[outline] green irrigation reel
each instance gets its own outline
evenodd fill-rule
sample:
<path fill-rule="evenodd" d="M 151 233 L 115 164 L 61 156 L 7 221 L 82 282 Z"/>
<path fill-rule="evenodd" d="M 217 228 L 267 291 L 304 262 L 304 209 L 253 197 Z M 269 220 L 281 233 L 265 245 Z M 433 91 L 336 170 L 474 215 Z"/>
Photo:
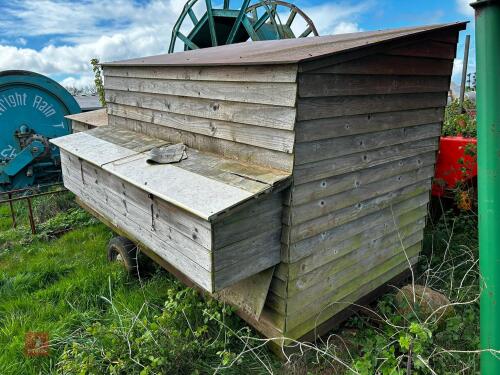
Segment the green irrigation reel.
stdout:
<path fill-rule="evenodd" d="M 254 3 L 250 0 L 243 0 L 238 9 L 231 8 L 230 0 L 223 0 L 222 8 L 214 8 L 211 0 L 202 1 L 194 0 L 189 0 L 185 5 L 178 19 L 173 28 L 169 49 L 169 53 L 176 51 L 176 41 L 179 40 L 184 46 L 184 50 L 190 50 L 242 42 L 249 40 L 255 41 L 264 40 L 289 39 L 298 37 L 317 36 L 318 33 L 312 21 L 304 12 L 294 5 L 280 0 L 266 0 Z"/>

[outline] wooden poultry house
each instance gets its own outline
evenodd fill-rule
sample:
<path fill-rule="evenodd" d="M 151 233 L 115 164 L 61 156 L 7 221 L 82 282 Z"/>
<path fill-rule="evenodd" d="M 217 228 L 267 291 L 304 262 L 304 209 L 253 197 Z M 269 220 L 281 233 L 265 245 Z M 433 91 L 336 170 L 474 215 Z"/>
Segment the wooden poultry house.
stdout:
<path fill-rule="evenodd" d="M 237 44 L 103 64 L 109 125 L 53 140 L 61 149 L 64 185 L 76 194 L 83 205 L 119 233 L 140 244 L 148 254 L 186 282 L 235 304 L 244 318 L 267 337 L 310 338 L 323 333 L 344 318 L 351 303 L 369 301 L 385 284 L 403 275 L 419 259 L 434 166 L 459 33 L 465 26 L 464 22 L 451 24 L 330 36 Z M 151 149 L 180 143 L 186 146 L 182 161 L 166 164 L 148 164 Z M 86 122 L 75 115 L 73 121 Z"/>

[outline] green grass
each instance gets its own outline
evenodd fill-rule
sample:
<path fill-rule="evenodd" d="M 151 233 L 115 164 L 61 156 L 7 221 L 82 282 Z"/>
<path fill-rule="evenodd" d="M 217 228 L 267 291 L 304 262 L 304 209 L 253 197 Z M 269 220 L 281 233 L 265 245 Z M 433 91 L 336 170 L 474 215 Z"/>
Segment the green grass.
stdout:
<path fill-rule="evenodd" d="M 37 222 L 37 235 L 31 235 L 27 219 L 27 211 L 21 202 L 16 207 L 20 226 L 12 230 L 8 205 L 0 206 L 0 349 L 0 374 L 44 374 L 53 373 L 76 374 L 207 374 L 211 373 L 236 374 L 284 373 L 301 375 L 346 373 L 346 367 L 339 364 L 339 358 L 362 374 L 370 375 L 374 373 L 402 374 L 408 357 L 407 342 L 413 340 L 422 353 L 414 353 L 414 375 L 431 373 L 416 359 L 419 354 L 439 373 L 456 373 L 473 374 L 477 372 L 478 358 L 476 354 L 435 354 L 443 349 L 476 350 L 478 343 L 478 302 L 455 307 L 457 313 L 443 324 L 423 324 L 412 314 L 402 315 L 394 301 L 394 294 L 385 295 L 372 307 L 375 312 L 388 317 L 384 322 L 368 314 L 353 317 L 341 327 L 342 341 L 332 336 L 328 344 L 321 344 L 284 366 L 263 347 L 241 353 L 260 344 L 255 335 L 229 308 L 210 299 L 204 300 L 193 290 L 186 288 L 158 267 L 141 280 L 128 275 L 121 266 L 107 262 L 105 249 L 112 232 L 75 206 L 71 193 L 59 196 L 34 200 L 34 209 Z M 436 225 L 427 227 L 422 261 L 415 271 L 418 283 L 425 284 L 448 295 L 452 302 L 465 302 L 477 295 L 477 226 L 475 216 L 449 214 Z M 25 336 L 27 332 L 48 332 L 50 339 L 50 356 L 31 358 L 24 355 Z"/>
<path fill-rule="evenodd" d="M 104 318 L 109 311 L 109 304 L 101 297 L 110 295 L 110 286 L 116 300 L 126 300 L 129 309 L 140 309 L 145 297 L 153 304 L 161 305 L 166 295 L 168 278 L 158 276 L 147 280 L 141 288 L 137 280 L 129 278 L 119 265 L 107 263 L 105 250 L 107 242 L 113 234 L 102 224 L 96 224 L 82 212 L 71 209 L 80 215 L 82 228 L 73 230 L 56 239 L 47 241 L 44 223 L 39 221 L 38 228 L 42 233 L 32 237 L 27 226 L 27 211 L 18 202 L 16 209 L 20 223 L 18 229 L 10 229 L 10 215 L 7 204 L 2 206 L 0 212 L 0 318 L 0 374 L 49 373 L 54 369 L 64 346 L 74 332 L 96 320 Z M 52 345 L 50 358 L 27 358 L 24 354 L 24 344 L 25 334 L 31 331 L 49 332 Z M 55 214 L 51 219 L 53 223 L 68 221 L 67 212 L 58 211 L 56 201 L 66 209 L 69 205 L 64 203 L 73 198 L 67 193 L 63 198 L 45 198 L 34 203 L 35 217 L 47 221 L 51 212 Z M 37 215 L 37 207 L 43 211 Z"/>
<path fill-rule="evenodd" d="M 109 263 L 106 258 L 106 246 L 113 233 L 75 206 L 70 193 L 56 198 L 44 198 L 34 204 L 37 218 L 37 233 L 34 237 L 29 230 L 26 209 L 17 204 L 19 227 L 12 230 L 8 205 L 0 206 L 0 349 L 0 374 L 79 373 L 153 373 L 212 373 L 215 367 L 236 357 L 231 350 L 239 340 L 229 332 L 227 327 L 218 322 L 228 319 L 224 324 L 232 324 L 230 329 L 238 330 L 245 326 L 228 308 L 211 301 L 203 301 L 197 293 L 182 286 L 158 267 L 148 276 L 141 279 L 128 275 L 121 265 Z M 31 358 L 24 354 L 25 336 L 27 332 L 48 332 L 50 337 L 50 356 Z M 245 363 L 238 363 L 222 373 L 261 372 L 257 359 L 252 355 Z M 142 343 L 147 334 L 157 343 L 149 342 L 134 346 L 134 360 L 126 350 L 130 340 Z M 267 350 L 261 350 L 263 358 L 269 356 Z M 216 340 L 221 335 L 222 340 Z"/>
<path fill-rule="evenodd" d="M 106 245 L 112 234 L 101 223 L 72 231 L 53 241 L 34 239 L 31 243 L 11 245 L 14 240 L 26 240 L 26 238 L 15 238 L 16 230 L 8 237 L 8 247 L 5 240 L 0 246 L 0 345 L 3 349 L 0 353 L 0 373 L 9 374 L 49 372 L 53 369 L 63 348 L 62 344 L 68 340 L 74 332 L 96 320 L 104 318 L 109 312 L 110 306 L 102 297 L 110 295 L 110 287 L 116 301 L 125 301 L 128 309 L 138 311 L 146 298 L 152 305 L 156 303 L 161 306 L 166 297 L 168 278 L 157 276 L 145 281 L 142 288 L 135 278 L 131 281 L 119 265 L 107 263 L 105 251 Z M 50 358 L 26 358 L 23 353 L 25 333 L 31 331 L 47 331 L 54 345 Z M 22 235 L 26 235 L 25 231 L 16 231 Z"/>

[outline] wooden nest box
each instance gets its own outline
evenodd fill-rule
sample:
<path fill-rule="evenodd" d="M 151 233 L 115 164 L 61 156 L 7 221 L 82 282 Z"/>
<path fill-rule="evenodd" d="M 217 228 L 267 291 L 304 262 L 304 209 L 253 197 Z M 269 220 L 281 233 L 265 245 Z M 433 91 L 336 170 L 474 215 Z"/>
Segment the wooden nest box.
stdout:
<path fill-rule="evenodd" d="M 118 232 L 141 244 L 145 252 L 186 282 L 234 303 L 248 322 L 267 337 L 308 338 L 322 333 L 341 320 L 351 303 L 370 300 L 379 288 L 403 273 L 417 261 L 420 252 L 438 144 L 459 32 L 465 28 L 463 23 L 341 35 L 237 44 L 104 64 L 108 125 L 53 140 L 60 147 L 65 186 L 76 194 L 83 205 Z M 170 164 L 148 164 L 151 148 L 180 143 L 186 145 L 186 159 Z M 84 124 L 86 119 L 74 115 L 73 120 Z"/>

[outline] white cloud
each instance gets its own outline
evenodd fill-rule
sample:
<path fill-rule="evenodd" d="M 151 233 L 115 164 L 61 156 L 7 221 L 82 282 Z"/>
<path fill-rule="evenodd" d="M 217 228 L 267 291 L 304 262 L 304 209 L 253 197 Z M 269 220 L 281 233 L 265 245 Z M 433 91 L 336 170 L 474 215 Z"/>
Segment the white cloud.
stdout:
<path fill-rule="evenodd" d="M 361 30 L 356 22 L 352 21 L 357 17 L 371 8 L 373 3 L 372 1 L 363 1 L 356 3 L 327 3 L 320 5 L 309 7 L 305 7 L 303 10 L 313 21 L 320 35 L 347 33 L 359 31 Z"/>
<path fill-rule="evenodd" d="M 458 10 L 461 14 L 468 16 L 473 16 L 474 14 L 474 9 L 469 4 L 475 0 L 455 0 Z"/>
<path fill-rule="evenodd" d="M 351 22 L 347 22 L 343 21 L 334 27 L 331 33 L 334 34 L 338 34 L 351 33 L 358 32 L 362 30 L 357 23 Z"/>
<path fill-rule="evenodd" d="M 464 64 L 463 59 L 458 58 L 454 60 L 454 62 L 452 76 L 452 80 L 455 84 L 460 85 L 462 78 L 462 74 L 463 66 Z M 468 66 L 467 73 L 475 73 L 476 69 L 476 67 L 474 61 L 470 60 L 469 61 Z"/>
<path fill-rule="evenodd" d="M 156 27 L 137 27 L 126 32 L 113 34 L 109 36 L 105 35 L 100 37 L 93 42 L 87 42 L 71 46 L 67 45 L 59 46 L 49 45 L 38 51 L 28 48 L 0 45 L 0 70 L 13 69 L 11 68 L 34 70 L 43 74 L 68 73 L 81 73 L 90 69 L 89 61 L 96 56 L 104 61 L 128 58 L 134 56 L 142 56 L 165 52 L 168 45 L 169 38 L 162 35 Z"/>
<path fill-rule="evenodd" d="M 179 13 L 177 9 L 181 0 L 162 1 L 154 0 L 144 5 L 140 5 L 132 1 L 122 0 L 112 0 L 108 1 L 92 0 L 81 2 L 76 2 L 69 0 L 12 0 L 4 6 L 0 32 L 5 36 L 17 36 L 20 30 L 19 25 L 23 25 L 21 29 L 24 36 L 58 35 L 59 39 L 65 41 L 88 41 L 88 38 L 98 36 L 118 30 L 125 30 L 131 27 L 139 25 L 149 26 L 162 24 L 166 26 L 174 22 Z M 170 29 L 166 29 L 165 33 L 169 33 Z"/>
<path fill-rule="evenodd" d="M 131 1 L 117 0 L 104 2 L 92 0 L 76 4 L 68 0 L 23 1 L 13 0 L 12 5 L 0 18 L 0 32 L 6 36 L 16 37 L 16 45 L 7 45 L 5 38 L 0 44 L 0 70 L 17 69 L 32 70 L 46 75 L 61 74 L 73 74 L 75 85 L 87 85 L 88 81 L 85 77 L 91 70 L 89 60 L 96 57 L 103 61 L 109 61 L 165 53 L 168 48 L 172 26 L 179 12 L 174 12 L 184 0 L 154 1 L 142 6 Z M 53 39 L 46 46 L 38 50 L 24 47 L 27 36 L 47 36 Z M 18 35 L 20 28 L 13 25 L 22 25 L 22 38 Z"/>
<path fill-rule="evenodd" d="M 462 75 L 463 65 L 463 59 L 455 59 L 454 62 L 452 77 L 452 81 L 460 83 Z"/>
<path fill-rule="evenodd" d="M 154 0 L 142 5 L 136 2 L 124 0 L 89 0 L 82 2 L 67 0 L 11 0 L 8 5 L 4 5 L 0 17 L 0 34 L 4 37 L 0 42 L 0 70 L 17 69 L 29 70 L 48 75 L 71 75 L 63 83 L 69 86 L 87 86 L 91 81 L 91 68 L 89 62 L 94 56 L 103 61 L 110 61 L 159 54 L 167 52 L 172 28 L 185 3 L 185 0 Z M 366 0 L 355 3 L 330 3 L 302 8 L 315 23 L 320 35 L 355 32 L 360 30 L 355 18 L 370 8 L 373 0 Z M 27 47 L 27 38 L 44 36 L 51 39 L 46 46 L 37 50 Z M 305 22 L 297 17 L 293 26 L 300 30 L 299 35 L 305 28 Z M 195 12 L 199 17 L 204 10 L 200 4 L 205 3 L 199 0 Z M 186 17 L 188 27 L 192 26 L 191 21 Z M 7 43 L 6 39 L 14 40 L 13 44 Z"/>
<path fill-rule="evenodd" d="M 365 0 L 354 3 L 348 3 L 344 2 L 340 3 L 327 3 L 319 5 L 300 7 L 304 12 L 314 23 L 319 35 L 324 35 L 348 33 L 362 31 L 358 24 L 355 20 L 358 16 L 370 9 L 373 3 L 373 0 Z M 292 25 L 292 30 L 295 35 L 300 35 L 307 27 L 305 20 L 301 16 L 296 16 Z M 288 16 L 289 12 L 283 12 L 278 8 L 280 10 L 279 17 L 284 23 Z"/>

